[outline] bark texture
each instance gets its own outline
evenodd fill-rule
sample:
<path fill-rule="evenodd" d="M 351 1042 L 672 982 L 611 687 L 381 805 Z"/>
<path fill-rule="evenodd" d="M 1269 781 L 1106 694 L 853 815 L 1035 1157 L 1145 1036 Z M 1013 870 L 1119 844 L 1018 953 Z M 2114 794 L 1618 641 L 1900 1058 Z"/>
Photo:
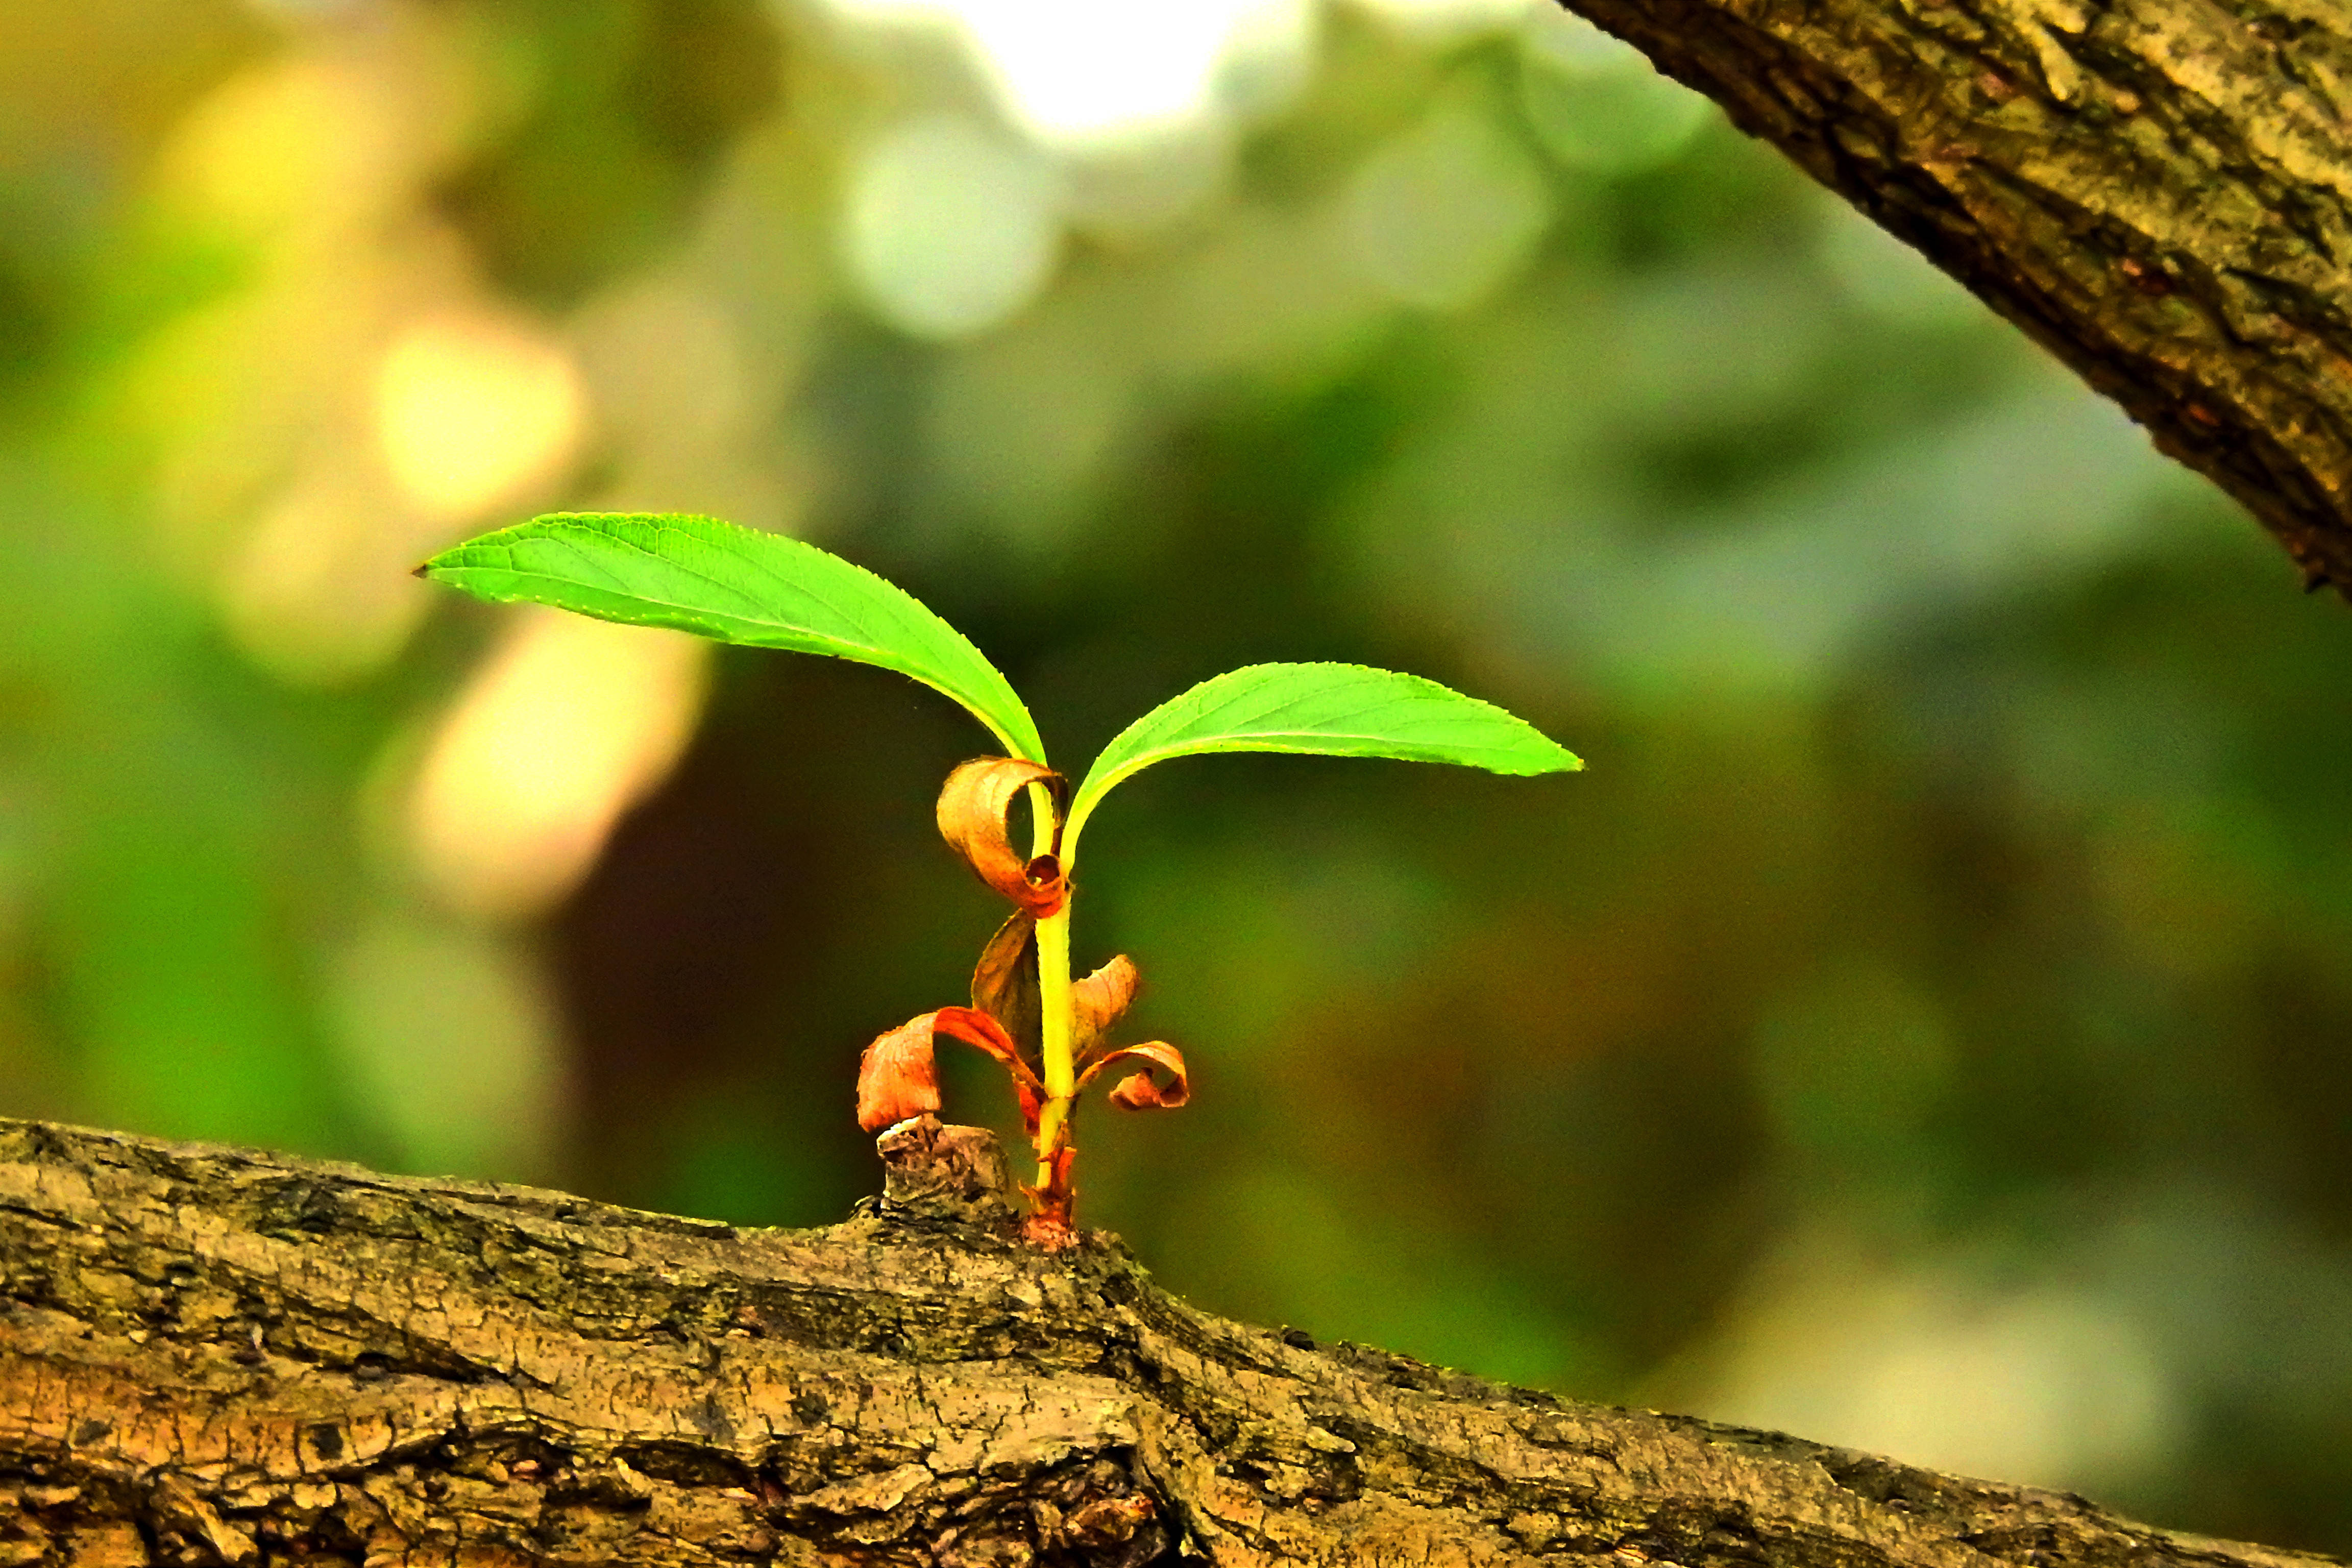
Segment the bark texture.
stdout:
<path fill-rule="evenodd" d="M 2117 1521 L 2079 1499 L 1955 1479 L 1790 1438 L 1501 1387 L 1382 1352 L 1218 1321 L 1163 1294 L 1116 1241 L 1099 1236 L 1056 1258 L 1017 1246 L 988 1135 L 923 1120 L 885 1136 L 890 1195 L 839 1226 L 763 1232 L 614 1208 L 541 1190 L 396 1178 L 260 1154 L 18 1121 L 0 1122 L 0 1564 L 423 1563 L 1392 1564 L 1560 1563 L 1792 1568 L 2307 1568 L 2330 1560 L 2180 1536 Z"/>
<path fill-rule="evenodd" d="M 1811 174 L 1957 278 L 2148 427 L 2158 448 L 2218 481 L 2275 533 L 2315 588 L 2328 582 L 2352 595 L 2352 10 L 2340 0 L 1562 0 L 1570 8 L 1638 46 L 1666 73 L 1717 100 L 1739 127 L 1779 146 Z"/>

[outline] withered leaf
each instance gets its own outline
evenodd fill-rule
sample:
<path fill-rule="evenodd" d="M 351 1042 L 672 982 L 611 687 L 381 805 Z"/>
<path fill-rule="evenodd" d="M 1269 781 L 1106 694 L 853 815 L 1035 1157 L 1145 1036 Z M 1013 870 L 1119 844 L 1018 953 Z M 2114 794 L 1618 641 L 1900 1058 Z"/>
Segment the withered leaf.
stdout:
<path fill-rule="evenodd" d="M 1056 822 L 1067 800 L 1067 783 L 1062 776 L 1035 763 L 1012 758 L 993 757 L 965 762 L 951 773 L 937 801 L 937 821 L 943 837 L 969 863 L 983 882 L 1031 915 L 1041 919 L 1059 911 L 1066 899 L 1067 884 L 1055 854 L 1024 857 L 1011 843 L 1008 816 L 1013 799 L 1031 784 L 1042 784 L 1053 792 Z"/>
<path fill-rule="evenodd" d="M 876 1133 L 898 1122 L 921 1114 L 937 1112 L 940 1107 L 933 1047 L 933 1014 L 925 1014 L 874 1039 L 863 1054 L 857 1085 L 857 1118 L 862 1130 Z"/>
<path fill-rule="evenodd" d="M 1121 953 L 1072 985 L 1074 1053 L 1081 1057 L 1095 1047 L 1131 1005 L 1139 985 L 1139 973 L 1130 959 Z"/>
<path fill-rule="evenodd" d="M 1043 1096 L 1042 1085 L 997 1022 L 986 1014 L 971 1008 L 949 1007 L 920 1016 L 870 1043 L 862 1060 L 858 1084 L 858 1121 L 864 1130 L 876 1132 L 914 1116 L 940 1110 L 934 1050 L 935 1035 L 942 1033 L 980 1048 L 1004 1066 L 1012 1076 L 1025 1120 L 1033 1130 Z"/>
<path fill-rule="evenodd" d="M 1027 1131 L 1034 1134 L 1045 1095 L 1043 1085 L 1001 1025 L 987 1013 L 972 1008 L 947 1007 L 931 1014 L 936 1028 L 981 1049 L 1003 1065 L 1012 1078 Z"/>
<path fill-rule="evenodd" d="M 950 1005 L 929 1016 L 936 1029 L 978 1047 L 1007 1068 L 1017 1082 L 1035 1082 L 1035 1074 L 1019 1055 L 1008 1035 L 993 1017 L 977 1009 Z"/>
<path fill-rule="evenodd" d="M 1002 1025 L 1025 1059 L 1034 1062 L 1042 1050 L 1042 1009 L 1034 918 L 1019 910 L 1004 921 L 983 949 L 971 978 L 972 1005 L 992 1016 Z"/>
<path fill-rule="evenodd" d="M 1151 1042 L 1110 1052 L 1093 1064 L 1080 1079 L 1080 1086 L 1103 1069 L 1115 1064 L 1139 1063 L 1146 1068 L 1122 1079 L 1108 1095 L 1111 1103 L 1126 1110 L 1176 1110 L 1190 1101 L 1189 1075 L 1180 1051 L 1164 1042 Z M 1171 1080 L 1164 1088 L 1154 1079 L 1154 1070 L 1166 1073 Z"/>

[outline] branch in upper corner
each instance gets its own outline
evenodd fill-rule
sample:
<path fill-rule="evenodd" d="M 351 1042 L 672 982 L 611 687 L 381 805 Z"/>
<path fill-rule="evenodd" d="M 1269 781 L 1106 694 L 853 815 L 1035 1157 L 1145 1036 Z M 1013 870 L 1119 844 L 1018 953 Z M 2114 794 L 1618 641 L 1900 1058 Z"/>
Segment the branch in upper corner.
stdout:
<path fill-rule="evenodd" d="M 2172 0 L 2116 0 L 2097 6 L 1984 0 L 1924 7 L 1901 0 L 1827 0 L 1796 7 L 1733 0 L 1563 0 L 1569 8 L 1636 45 L 1665 73 L 1716 100 L 1740 129 L 1773 143 L 1810 174 L 1963 283 L 2148 429 L 2158 448 L 2217 482 L 2273 531 L 2313 588 L 2330 584 L 2352 596 L 2352 273 L 2351 137 L 2328 84 L 2352 80 L 2352 10 L 2273 0 L 2210 6 Z"/>

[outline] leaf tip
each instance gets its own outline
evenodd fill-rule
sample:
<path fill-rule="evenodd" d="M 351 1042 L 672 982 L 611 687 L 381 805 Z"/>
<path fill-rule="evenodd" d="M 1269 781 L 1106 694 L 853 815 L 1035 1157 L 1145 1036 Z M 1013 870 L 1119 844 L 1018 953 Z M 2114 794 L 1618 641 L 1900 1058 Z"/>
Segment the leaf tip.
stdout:
<path fill-rule="evenodd" d="M 428 557 L 411 569 L 410 575 L 422 580 L 436 580 L 445 570 L 458 563 L 454 558 L 462 551 L 478 541 L 468 540 Z"/>

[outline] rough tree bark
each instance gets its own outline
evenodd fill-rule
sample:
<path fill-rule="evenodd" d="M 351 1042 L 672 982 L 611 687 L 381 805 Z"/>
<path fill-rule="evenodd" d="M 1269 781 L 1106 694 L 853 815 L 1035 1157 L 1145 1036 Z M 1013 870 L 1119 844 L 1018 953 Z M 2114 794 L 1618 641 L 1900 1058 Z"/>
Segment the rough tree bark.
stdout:
<path fill-rule="evenodd" d="M 1381 1352 L 1221 1321 L 1165 1295 L 1113 1240 L 1056 1258 L 1017 1246 L 992 1140 L 925 1119 L 886 1134 L 889 1195 L 846 1223 L 817 1231 L 745 1231 L 521 1188 L 407 1179 L 245 1152 L 0 1121 L 0 1564 L 605 1563 L 1503 1564 L 1584 1560 L 1614 1568 L 2311 1568 L 2331 1560 L 2182 1536 L 2119 1521 L 2078 1498 L 1951 1478 L 1783 1436 L 1508 1389 Z"/>
<path fill-rule="evenodd" d="M 2275 533 L 2314 587 L 2331 582 L 2352 597 L 2352 8 L 2339 0 L 1562 0 L 1568 7 L 1639 47 L 1666 73 L 1717 100 L 1742 129 L 1773 142 L 1810 173 L 1957 278 L 2148 427 L 2158 448 L 2218 481 Z"/>

